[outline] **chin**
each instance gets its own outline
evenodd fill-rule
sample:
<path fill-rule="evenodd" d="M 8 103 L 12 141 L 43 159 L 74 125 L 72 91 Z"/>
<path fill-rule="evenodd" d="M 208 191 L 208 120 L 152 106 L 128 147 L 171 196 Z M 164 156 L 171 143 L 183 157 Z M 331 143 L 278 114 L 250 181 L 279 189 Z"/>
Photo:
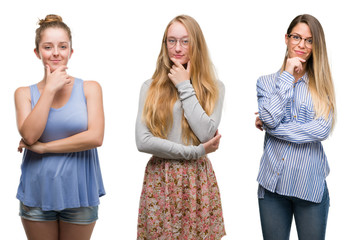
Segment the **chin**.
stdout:
<path fill-rule="evenodd" d="M 49 65 L 51 72 L 55 72 L 53 71 L 57 70 L 58 66 L 53 66 Z"/>
<path fill-rule="evenodd" d="M 188 63 L 189 61 L 189 59 L 183 59 L 179 62 L 183 65 L 184 65 Z"/>

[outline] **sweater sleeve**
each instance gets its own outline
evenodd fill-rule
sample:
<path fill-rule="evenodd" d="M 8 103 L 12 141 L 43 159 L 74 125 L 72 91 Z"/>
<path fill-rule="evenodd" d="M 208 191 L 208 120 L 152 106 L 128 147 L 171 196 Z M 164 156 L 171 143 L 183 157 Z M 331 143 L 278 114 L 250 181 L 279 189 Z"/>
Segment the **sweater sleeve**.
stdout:
<path fill-rule="evenodd" d="M 202 144 L 195 146 L 188 146 L 178 143 L 173 142 L 169 140 L 156 137 L 152 134 L 142 119 L 142 114 L 147 94 L 149 87 L 149 83 L 147 80 L 142 86 L 140 93 L 139 102 L 139 106 L 136 123 L 135 132 L 136 144 L 139 151 L 151 154 L 158 157 L 169 159 L 187 159 L 185 160 L 197 159 L 205 155 L 205 150 Z"/>
<path fill-rule="evenodd" d="M 219 97 L 216 104 L 213 112 L 210 116 L 205 112 L 203 108 L 200 104 L 198 100 L 194 89 L 190 81 L 188 80 L 177 84 L 176 88 L 177 88 L 180 100 L 184 111 L 184 115 L 188 122 L 192 130 L 199 140 L 203 143 L 211 139 L 215 134 L 218 128 L 221 118 L 223 104 L 225 92 L 225 88 L 222 82 L 218 81 L 219 93 Z"/>

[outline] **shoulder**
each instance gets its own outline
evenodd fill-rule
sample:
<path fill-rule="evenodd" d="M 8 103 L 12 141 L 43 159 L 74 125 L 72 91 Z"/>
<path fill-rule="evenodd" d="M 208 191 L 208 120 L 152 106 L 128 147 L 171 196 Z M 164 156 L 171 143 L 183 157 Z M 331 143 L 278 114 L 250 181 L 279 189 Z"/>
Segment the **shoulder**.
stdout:
<path fill-rule="evenodd" d="M 154 79 L 149 79 L 145 81 L 144 81 L 142 85 L 143 89 L 145 87 L 149 88 L 153 80 Z"/>
<path fill-rule="evenodd" d="M 281 71 L 274 73 L 266 75 L 260 76 L 257 81 L 258 82 L 274 82 L 274 81 L 278 76 L 279 78 L 280 72 Z"/>
<path fill-rule="evenodd" d="M 16 89 L 14 94 L 15 98 L 15 100 L 24 99 L 28 99 L 30 102 L 30 87 L 28 86 L 24 87 L 20 87 Z"/>
<path fill-rule="evenodd" d="M 83 81 L 83 84 L 84 88 L 100 88 L 101 90 L 101 85 L 96 81 L 89 80 L 87 81 Z"/>
<path fill-rule="evenodd" d="M 225 86 L 223 82 L 219 80 L 217 80 L 217 84 L 219 91 L 220 92 L 224 92 L 225 90 Z"/>
<path fill-rule="evenodd" d="M 266 89 L 266 90 L 270 89 L 274 87 L 276 82 L 280 75 L 280 69 L 278 72 L 267 75 L 260 76 L 257 81 L 257 83 L 256 85 L 258 89 Z"/>
<path fill-rule="evenodd" d="M 144 81 L 142 85 L 141 86 L 141 92 L 147 92 L 150 87 L 153 80 L 154 79 L 149 79 L 145 81 Z"/>
<path fill-rule="evenodd" d="M 96 81 L 88 80 L 90 81 L 83 81 L 83 86 L 85 95 L 88 96 L 94 94 L 102 94 L 102 89 L 100 84 Z"/>
<path fill-rule="evenodd" d="M 151 85 L 152 81 L 152 79 L 149 79 L 142 83 L 140 90 L 139 96 L 139 100 L 140 102 L 144 102 L 146 98 L 147 94 L 148 91 Z"/>
<path fill-rule="evenodd" d="M 26 87 L 20 87 L 15 90 L 15 95 L 30 94 L 30 87 L 28 86 L 24 86 Z"/>

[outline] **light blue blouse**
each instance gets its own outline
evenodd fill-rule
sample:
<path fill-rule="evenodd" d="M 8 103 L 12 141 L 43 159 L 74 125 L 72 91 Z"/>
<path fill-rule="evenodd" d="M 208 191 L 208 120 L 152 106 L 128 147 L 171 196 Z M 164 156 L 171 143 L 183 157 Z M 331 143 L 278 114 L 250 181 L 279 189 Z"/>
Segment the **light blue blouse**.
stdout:
<path fill-rule="evenodd" d="M 60 210 L 68 208 L 95 206 L 99 205 L 99 197 L 105 195 L 105 193 L 99 163 L 98 153 L 96 148 L 84 151 L 65 153 L 54 153 L 38 154 L 29 150 L 24 150 L 23 160 L 21 168 L 22 172 L 20 183 L 17 194 L 17 198 L 25 205 L 32 207 L 40 207 L 43 211 L 54 210 Z M 86 130 L 88 125 L 86 99 L 84 94 L 83 83 L 82 79 L 75 79 L 74 84 L 70 98 L 66 104 L 62 107 L 57 109 L 51 108 L 45 129 L 39 140 L 41 142 L 48 142 L 68 137 Z M 36 85 L 30 86 L 32 109 L 40 98 L 40 93 Z"/>

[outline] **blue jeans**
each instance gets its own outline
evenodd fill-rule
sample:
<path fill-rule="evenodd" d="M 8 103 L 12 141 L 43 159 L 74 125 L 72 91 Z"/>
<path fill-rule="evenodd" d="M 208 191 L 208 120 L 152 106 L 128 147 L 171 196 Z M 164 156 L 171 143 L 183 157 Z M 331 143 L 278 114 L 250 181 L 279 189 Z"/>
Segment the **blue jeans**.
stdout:
<path fill-rule="evenodd" d="M 322 201 L 319 203 L 315 203 L 292 197 L 284 196 L 265 190 L 265 194 L 264 199 L 259 199 L 259 206 L 263 238 L 266 240 L 289 240 L 292 218 L 294 215 L 299 240 L 324 240 L 326 230 L 329 206 L 329 195 L 327 187 L 326 185 Z"/>

